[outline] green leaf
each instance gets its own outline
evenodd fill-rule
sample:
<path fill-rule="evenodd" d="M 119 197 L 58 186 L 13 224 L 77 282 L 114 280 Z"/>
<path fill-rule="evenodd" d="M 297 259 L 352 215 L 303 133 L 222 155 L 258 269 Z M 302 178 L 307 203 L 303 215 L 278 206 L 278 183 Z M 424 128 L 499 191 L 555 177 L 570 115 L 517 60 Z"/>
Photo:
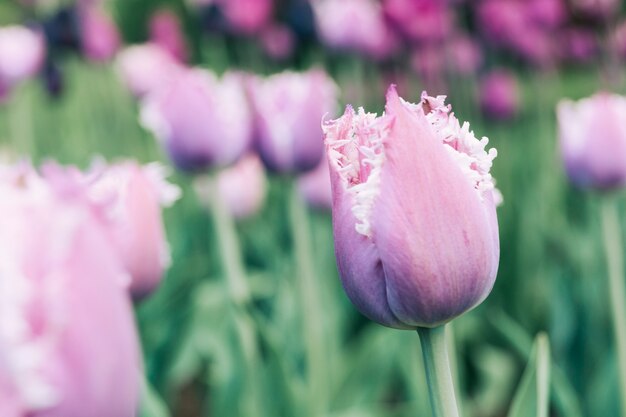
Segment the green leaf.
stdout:
<path fill-rule="evenodd" d="M 144 377 L 142 383 L 142 390 L 139 409 L 138 417 L 170 417 L 170 413 L 163 401 L 150 384 Z"/>
<path fill-rule="evenodd" d="M 549 413 L 550 383 L 550 353 L 549 342 L 546 334 L 540 332 L 535 339 L 529 361 L 517 391 L 515 395 L 509 412 L 508 417 L 548 417 Z"/>

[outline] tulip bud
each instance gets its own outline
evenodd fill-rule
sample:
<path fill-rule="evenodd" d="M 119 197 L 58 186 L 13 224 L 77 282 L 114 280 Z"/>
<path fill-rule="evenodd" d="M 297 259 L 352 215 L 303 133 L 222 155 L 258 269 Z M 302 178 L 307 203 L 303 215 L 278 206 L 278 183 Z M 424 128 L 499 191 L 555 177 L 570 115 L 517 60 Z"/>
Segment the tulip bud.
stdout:
<path fill-rule="evenodd" d="M 234 218 L 239 219 L 249 218 L 260 211 L 265 200 L 267 188 L 267 181 L 264 168 L 258 156 L 252 154 L 248 154 L 235 164 L 219 173 L 215 181 L 208 176 L 198 177 L 194 183 L 194 188 L 201 202 L 206 206 L 210 206 L 210 199 L 217 197 L 221 198 L 226 208 Z M 212 191 L 215 186 L 217 194 Z"/>
<path fill-rule="evenodd" d="M 610 189 L 622 187 L 626 184 L 626 125 L 623 120 L 626 113 L 626 97 L 614 94 L 604 93 L 598 93 L 593 96 L 576 102 L 569 100 L 562 100 L 557 107 L 557 115 L 561 153 L 567 173 L 574 184 L 584 187 L 591 187 L 601 189 Z"/>
<path fill-rule="evenodd" d="M 308 173 L 304 173 L 298 180 L 298 186 L 300 193 L 309 206 L 313 208 L 327 210 L 332 208 L 332 193 L 330 179 L 330 174 L 326 158 L 324 158 L 316 168 Z"/>
<path fill-rule="evenodd" d="M 150 37 L 151 41 L 158 45 L 166 51 L 176 60 L 180 62 L 187 62 L 188 54 L 184 35 L 181 30 L 179 21 L 177 16 L 169 10 L 164 9 L 153 15 L 150 20 Z"/>
<path fill-rule="evenodd" d="M 171 56 L 159 46 L 155 44 L 146 44 L 127 47 L 123 51 L 119 53 L 116 62 L 116 67 L 119 75 L 126 86 L 134 96 L 140 98 L 165 86 L 173 79 L 176 73 L 182 68 Z"/>
<path fill-rule="evenodd" d="M 485 115 L 493 119 L 502 120 L 506 120 L 515 116 L 518 111 L 520 102 L 519 91 L 517 80 L 514 75 L 504 70 L 495 70 L 486 75 L 480 82 L 479 93 L 480 106 Z"/>
<path fill-rule="evenodd" d="M 495 183 L 489 172 L 496 150 L 485 151 L 488 140 L 475 138 L 467 123 L 460 124 L 444 103 L 444 96 L 433 98 L 423 93 L 421 103 L 412 104 L 400 99 L 392 85 L 387 95 L 386 114 L 380 117 L 360 109 L 357 113 L 349 106 L 342 118 L 324 124 L 325 140 L 330 167 L 333 196 L 333 224 L 336 256 L 341 279 L 348 296 L 361 312 L 378 323 L 395 328 L 436 327 L 462 314 L 484 300 L 491 290 L 496 276 L 499 256 L 499 244 L 497 220 L 493 196 Z"/>
<path fill-rule="evenodd" d="M 96 6 L 91 7 L 81 7 L 79 10 L 80 17 L 81 43 L 81 47 L 84 54 L 89 60 L 97 62 L 107 61 L 113 58 L 119 48 L 121 40 L 116 26 L 113 20 L 102 10 Z"/>
<path fill-rule="evenodd" d="M 328 113 L 333 114 L 337 105 L 337 87 L 330 77 L 322 70 L 311 70 L 304 73 L 285 72 L 263 79 L 253 79 L 250 87 L 256 122 L 256 146 L 263 162 L 270 170 L 283 173 L 307 171 L 316 167 L 323 155 L 322 131 L 320 125 L 322 118 Z"/>
<path fill-rule="evenodd" d="M 18 82 L 34 76 L 40 69 L 44 63 L 45 49 L 44 40 L 42 35 L 28 28 L 20 26 L 9 26 L 0 28 L 0 84 L 8 87 Z"/>
<path fill-rule="evenodd" d="M 174 164 L 183 171 L 194 172 L 207 169 L 213 166 L 223 166 L 233 163 L 248 149 L 252 136 L 252 118 L 240 75 L 231 73 L 219 79 L 209 71 L 199 70 L 179 71 L 169 85 L 147 97 L 142 106 L 141 122 L 152 131 L 167 151 Z"/>
<path fill-rule="evenodd" d="M 7 181 L 5 176 L 0 183 L 0 244 L 3 248 L 0 259 L 0 415 L 14 417 L 59 417 L 106 416 L 132 417 L 136 415 L 140 383 L 139 348 L 128 296 L 120 284 L 126 273 L 105 236 L 105 232 L 90 210 L 75 201 L 67 201 L 33 174 L 29 173 Z"/>
<path fill-rule="evenodd" d="M 245 35 L 252 35 L 257 33 L 267 25 L 272 17 L 273 0 L 215 0 L 220 6 L 225 17 L 233 31 Z"/>

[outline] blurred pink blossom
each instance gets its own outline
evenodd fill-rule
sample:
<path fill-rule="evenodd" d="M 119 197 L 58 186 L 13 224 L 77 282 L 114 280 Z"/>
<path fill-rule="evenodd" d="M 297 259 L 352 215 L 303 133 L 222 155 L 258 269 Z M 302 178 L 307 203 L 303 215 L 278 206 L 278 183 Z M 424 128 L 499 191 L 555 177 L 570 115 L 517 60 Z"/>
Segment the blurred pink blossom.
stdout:
<path fill-rule="evenodd" d="M 573 28 L 561 31 L 560 47 L 559 49 L 561 57 L 566 60 L 576 62 L 590 62 L 599 54 L 599 46 L 597 36 L 594 32 L 590 30 Z"/>
<path fill-rule="evenodd" d="M 45 58 L 45 46 L 43 36 L 39 33 L 26 27 L 20 26 L 7 26 L 0 28 L 0 84 L 7 88 L 13 84 L 20 81 L 34 76 L 41 68 Z"/>
<path fill-rule="evenodd" d="M 273 0 L 215 0 L 220 7 L 226 19 L 234 31 L 243 35 L 251 35 L 259 33 L 269 22 L 272 16 L 273 8 Z"/>
<path fill-rule="evenodd" d="M 330 173 L 327 160 L 325 157 L 315 169 L 298 177 L 298 188 L 300 193 L 309 206 L 318 209 L 330 210 L 332 207 L 332 194 L 330 178 Z"/>
<path fill-rule="evenodd" d="M 176 14 L 167 9 L 161 9 L 151 16 L 149 24 L 150 41 L 158 45 L 170 54 L 172 57 L 180 62 L 186 62 L 188 58 L 188 53 L 184 35 L 181 29 L 179 20 Z"/>
<path fill-rule="evenodd" d="M 452 10 L 446 1 L 436 0 L 383 0 L 382 4 L 386 16 L 392 22 L 399 32 L 403 33 L 408 39 L 418 42 L 439 42 L 445 40 L 450 34 L 453 28 L 454 20 Z"/>
<path fill-rule="evenodd" d="M 278 24 L 272 24 L 263 30 L 260 36 L 261 44 L 267 55 L 276 60 L 283 60 L 289 58 L 293 53 L 297 41 L 294 34 L 290 28 L 286 26 Z"/>
<path fill-rule="evenodd" d="M 235 73 L 228 73 L 220 78 L 208 71 L 197 69 L 177 71 L 172 83 L 148 95 L 142 104 L 141 120 L 144 126 L 151 130 L 167 152 L 175 165 L 183 171 L 192 172 L 200 171 L 211 167 L 229 165 L 241 157 L 249 147 L 252 137 L 252 116 L 244 89 L 242 75 Z"/>
<path fill-rule="evenodd" d="M 67 200 L 35 174 L 18 167 L 18 176 L 4 176 L 0 182 L 0 244 L 3 248 L 0 259 L 0 412 L 6 417 L 81 417 L 86 415 L 135 416 L 138 404 L 141 364 L 133 314 L 126 290 L 121 284 L 125 280 L 126 272 L 106 237 L 105 231 L 91 210 L 75 200 Z"/>
<path fill-rule="evenodd" d="M 520 104 L 520 94 L 518 82 L 515 76 L 511 73 L 505 70 L 500 69 L 492 71 L 484 76 L 481 80 L 479 88 L 479 99 L 481 108 L 485 115 L 491 118 L 503 120 L 510 119 L 518 113 Z"/>
<path fill-rule="evenodd" d="M 322 70 L 316 69 L 301 73 L 287 71 L 264 78 L 256 78 L 250 81 L 250 94 L 255 114 L 255 133 L 256 147 L 267 168 L 277 172 L 300 172 L 310 170 L 317 166 L 323 155 L 323 145 L 320 139 L 322 134 L 321 122 L 324 117 L 336 111 L 338 89 L 331 77 Z"/>
<path fill-rule="evenodd" d="M 611 17 L 618 13 L 622 2 L 619 0 L 569 0 L 574 13 L 593 19 L 606 19 Z"/>
<path fill-rule="evenodd" d="M 109 15 L 104 12 L 104 10 L 96 6 L 84 7 L 79 7 L 79 15 L 81 39 L 81 47 L 83 52 L 88 59 L 97 62 L 107 61 L 113 58 L 120 46 L 121 42 L 117 27 Z"/>
<path fill-rule="evenodd" d="M 237 219 L 243 219 L 251 217 L 260 211 L 265 201 L 267 190 L 267 180 L 264 168 L 262 163 L 257 155 L 250 153 L 240 159 L 236 164 L 221 171 L 214 180 L 208 176 L 202 176 L 197 178 L 194 183 L 194 188 L 199 199 L 204 205 L 210 206 L 210 198 L 220 198 L 228 211 Z"/>
<path fill-rule="evenodd" d="M 467 35 L 457 35 L 451 40 L 447 46 L 448 54 L 448 61 L 451 70 L 460 74 L 464 75 L 475 74 L 483 62 L 483 55 L 481 47 L 475 39 Z"/>
<path fill-rule="evenodd" d="M 183 70 L 179 63 L 173 59 L 171 55 L 155 44 L 148 43 L 146 44 L 131 46 L 127 47 L 118 54 L 116 61 L 116 69 L 123 82 L 133 95 L 140 98 L 151 92 L 155 91 L 166 86 L 174 78 L 176 73 Z"/>

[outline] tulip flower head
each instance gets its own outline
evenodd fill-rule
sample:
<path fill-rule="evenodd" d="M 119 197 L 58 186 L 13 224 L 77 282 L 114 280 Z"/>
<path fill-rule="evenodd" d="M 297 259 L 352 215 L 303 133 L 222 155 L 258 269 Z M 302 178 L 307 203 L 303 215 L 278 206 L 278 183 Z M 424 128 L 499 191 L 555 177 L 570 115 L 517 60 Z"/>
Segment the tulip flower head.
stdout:
<path fill-rule="evenodd" d="M 80 8 L 81 47 L 83 52 L 88 59 L 95 62 L 101 62 L 111 60 L 119 48 L 121 42 L 117 27 L 111 17 L 97 6 L 86 6 Z"/>
<path fill-rule="evenodd" d="M 520 94 L 518 82 L 515 75 L 505 70 L 494 70 L 482 77 L 479 88 L 479 94 L 480 106 L 485 115 L 493 119 L 500 120 L 505 120 L 510 119 L 516 115 L 520 106 Z"/>
<path fill-rule="evenodd" d="M 174 80 L 166 87 L 148 96 L 142 105 L 141 121 L 148 129 L 152 130 L 167 152 L 177 168 L 187 172 L 196 172 L 215 166 L 223 166 L 231 164 L 241 157 L 249 147 L 252 137 L 252 117 L 244 90 L 242 78 L 239 74 L 227 73 L 220 80 L 212 72 L 201 70 L 184 70 L 177 73 Z"/>
<path fill-rule="evenodd" d="M 282 173 L 303 172 L 315 168 L 323 156 L 323 145 L 320 139 L 322 132 L 320 125 L 323 115 L 334 112 L 337 105 L 337 88 L 333 80 L 322 70 L 311 70 L 304 73 L 285 72 L 263 79 L 256 79 L 251 82 L 251 97 L 255 114 L 255 131 L 256 146 L 261 158 L 269 170 Z"/>
<path fill-rule="evenodd" d="M 33 76 L 38 72 L 44 62 L 45 50 L 44 40 L 41 34 L 23 26 L 7 26 L 0 29 L 0 85 L 8 86 Z"/>
<path fill-rule="evenodd" d="M 90 210 L 75 201 L 68 201 L 58 195 L 53 187 L 31 172 L 20 169 L 17 175 L 0 175 L 0 213 L 0 243 L 3 248 L 0 258 L 0 415 L 8 417 L 79 417 L 87 415 L 131 417 L 137 413 L 140 366 L 138 343 L 133 321 L 133 314 L 126 291 L 120 284 L 126 273 L 116 253 L 111 247 L 99 222 Z"/>
<path fill-rule="evenodd" d="M 309 206 L 318 209 L 328 210 L 332 208 L 332 193 L 328 163 L 325 157 L 315 169 L 302 175 L 298 180 L 298 188 L 302 196 Z"/>
<path fill-rule="evenodd" d="M 557 115 L 561 153 L 568 176 L 573 183 L 582 187 L 590 187 L 600 189 L 612 189 L 622 187 L 626 184 L 626 97 L 614 94 L 604 93 L 599 93 L 576 102 L 569 100 L 562 100 L 557 107 Z"/>
<path fill-rule="evenodd" d="M 177 15 L 169 10 L 165 9 L 159 11 L 152 16 L 150 20 L 150 38 L 152 42 L 160 46 L 172 56 L 176 60 L 180 62 L 186 62 L 188 55 L 185 37 L 181 29 Z"/>
<path fill-rule="evenodd" d="M 486 152 L 487 139 L 476 140 L 467 123 L 460 124 L 444 101 L 444 96 L 430 97 L 424 93 L 419 104 L 412 104 L 402 100 L 392 85 L 387 94 L 386 113 L 381 117 L 348 107 L 342 118 L 324 123 L 325 139 L 330 167 L 333 196 L 333 222 L 336 256 L 341 279 L 348 296 L 359 310 L 369 318 L 387 326 L 405 329 L 438 326 L 468 311 L 485 299 L 494 284 L 499 260 L 499 242 L 495 200 L 497 193 L 490 170 L 496 151 L 492 149 Z"/>

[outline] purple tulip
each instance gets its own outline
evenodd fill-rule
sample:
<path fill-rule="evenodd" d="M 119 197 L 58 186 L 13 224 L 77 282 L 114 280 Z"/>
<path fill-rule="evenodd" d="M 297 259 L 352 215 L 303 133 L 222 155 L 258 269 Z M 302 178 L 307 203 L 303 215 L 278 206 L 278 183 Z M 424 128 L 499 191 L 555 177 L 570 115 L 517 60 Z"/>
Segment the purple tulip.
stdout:
<path fill-rule="evenodd" d="M 175 77 L 178 71 L 183 71 L 182 66 L 168 53 L 159 46 L 155 44 L 147 43 L 149 44 L 138 45 L 127 47 L 118 54 L 116 61 L 117 72 L 126 86 L 135 97 L 141 98 L 152 92 L 156 91 L 167 86 Z"/>
<path fill-rule="evenodd" d="M 517 80 L 513 74 L 504 70 L 494 70 L 482 78 L 479 88 L 479 94 L 480 106 L 485 115 L 491 118 L 501 120 L 506 120 L 513 117 L 517 114 L 520 104 L 520 94 Z"/>
<path fill-rule="evenodd" d="M 163 50 L 168 52 L 173 58 L 180 62 L 186 62 L 188 58 L 188 53 L 184 35 L 181 29 L 179 20 L 176 14 L 169 10 L 163 9 L 154 14 L 150 19 L 149 25 L 150 41 L 160 46 Z"/>
<path fill-rule="evenodd" d="M 0 191 L 3 197 L 0 201 L 0 243 L 3 249 L 0 261 L 0 406 L 0 415 L 8 417 L 83 417 L 87 415 L 133 417 L 137 412 L 141 366 L 132 309 L 123 284 L 127 274 L 106 237 L 103 227 L 92 211 L 76 201 L 65 199 L 34 174 L 22 172 L 9 181 L 10 176 L 2 176 Z"/>
<path fill-rule="evenodd" d="M 0 28 L 0 84 L 7 88 L 18 82 L 34 76 L 41 68 L 44 62 L 45 54 L 45 48 L 43 36 L 35 31 L 22 26 L 9 26 Z"/>
<path fill-rule="evenodd" d="M 225 18 L 234 32 L 244 35 L 253 35 L 258 33 L 269 23 L 272 16 L 273 0 L 216 0 L 216 3 L 220 6 Z"/>
<path fill-rule="evenodd" d="M 331 78 L 322 70 L 311 70 L 304 73 L 285 72 L 263 79 L 258 78 L 250 81 L 250 93 L 255 113 L 256 123 L 256 146 L 263 161 L 268 169 L 277 172 L 301 172 L 313 169 L 323 157 L 323 150 L 321 122 L 325 115 L 334 113 L 337 105 L 337 87 Z"/>
<path fill-rule="evenodd" d="M 412 104 L 400 99 L 393 86 L 388 91 L 385 115 L 378 117 L 361 109 L 356 112 L 349 106 L 342 118 L 324 125 L 333 194 L 333 221 L 336 257 L 341 278 L 348 296 L 360 311 L 374 321 L 394 328 L 436 327 L 462 314 L 484 301 L 493 286 L 498 266 L 499 252 L 498 226 L 494 200 L 494 182 L 489 172 L 497 151 L 485 149 L 488 139 L 476 140 L 467 123 L 460 124 L 444 103 L 444 96 L 430 97 L 423 93 L 421 103 Z"/>
<path fill-rule="evenodd" d="M 253 216 L 260 211 L 265 201 L 267 190 L 267 179 L 263 165 L 258 156 L 254 154 L 248 154 L 242 158 L 234 165 L 225 169 L 218 174 L 215 181 L 209 177 L 198 177 L 194 183 L 194 188 L 199 199 L 205 206 L 210 207 L 210 199 L 216 197 L 213 193 L 213 187 L 217 188 L 217 194 L 233 217 L 237 219 L 245 219 Z"/>
<path fill-rule="evenodd" d="M 87 59 L 96 62 L 101 62 L 111 60 L 119 48 L 121 41 L 117 28 L 114 22 L 100 7 L 94 6 L 87 6 L 79 8 L 79 15 L 81 35 L 81 48 Z"/>
<path fill-rule="evenodd" d="M 192 172 L 207 169 L 213 166 L 222 166 L 232 164 L 248 149 L 252 136 L 252 119 L 241 76 L 232 72 L 219 79 L 209 71 L 196 69 L 177 72 L 175 79 L 163 88 L 148 96 L 142 105 L 142 123 L 153 132 L 166 150 L 174 164 L 183 171 Z"/>
<path fill-rule="evenodd" d="M 421 43 L 440 42 L 446 39 L 452 31 L 454 21 L 452 12 L 449 5 L 445 1 L 437 0 L 384 0 L 383 5 L 384 11 L 389 21 L 393 23 L 397 30 L 410 40 Z"/>
<path fill-rule="evenodd" d="M 591 62 L 598 54 L 599 50 L 598 40 L 595 34 L 589 30 L 576 28 L 572 28 L 561 32 L 560 46 L 559 50 L 563 59 L 574 62 L 587 63 Z"/>
<path fill-rule="evenodd" d="M 289 58 L 293 53 L 295 49 L 297 41 L 295 35 L 289 27 L 278 24 L 273 24 L 264 29 L 260 36 L 261 45 L 268 56 L 279 61 Z"/>
<path fill-rule="evenodd" d="M 567 173 L 571 181 L 579 186 L 603 189 L 610 189 L 622 187 L 626 184 L 626 97 L 602 92 L 576 102 L 569 100 L 562 100 L 557 107 L 557 114 L 561 152 Z"/>

